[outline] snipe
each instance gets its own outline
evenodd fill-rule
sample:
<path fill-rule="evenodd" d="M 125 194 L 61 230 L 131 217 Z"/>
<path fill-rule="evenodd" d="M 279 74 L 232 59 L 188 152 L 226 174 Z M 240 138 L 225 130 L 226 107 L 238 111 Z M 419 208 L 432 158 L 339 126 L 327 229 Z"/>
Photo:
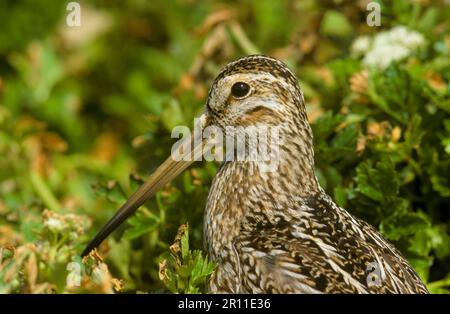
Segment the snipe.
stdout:
<path fill-rule="evenodd" d="M 370 225 L 354 217 L 334 203 L 319 185 L 314 172 L 313 135 L 306 115 L 304 99 L 295 76 L 281 61 L 265 56 L 248 56 L 228 64 L 213 82 L 202 117 L 203 127 L 213 124 L 224 130 L 226 126 L 280 126 L 279 141 L 279 161 L 277 171 L 271 172 L 261 171 L 257 161 L 227 161 L 223 162 L 212 184 L 206 206 L 204 222 L 204 234 L 205 248 L 211 258 L 217 262 L 218 268 L 208 284 L 211 292 L 240 293 L 428 293 L 427 289 L 417 274 L 397 249 L 386 240 Z M 189 166 L 193 161 L 176 161 L 170 156 L 130 198 L 87 246 L 83 256 L 97 246 L 120 224 L 159 189 Z"/>

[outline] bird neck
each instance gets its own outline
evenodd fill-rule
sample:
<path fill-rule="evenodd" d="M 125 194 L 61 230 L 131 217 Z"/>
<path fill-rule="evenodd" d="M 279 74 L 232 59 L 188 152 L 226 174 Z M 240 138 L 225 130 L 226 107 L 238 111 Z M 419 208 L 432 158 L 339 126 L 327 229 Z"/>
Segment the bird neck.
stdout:
<path fill-rule="evenodd" d="M 254 161 L 234 161 L 224 163 L 219 170 L 212 184 L 206 206 L 205 217 L 204 236 L 207 251 L 211 254 L 213 259 L 218 260 L 225 259 L 229 253 L 235 238 L 239 235 L 243 222 L 247 217 L 257 215 L 269 223 L 276 218 L 276 213 L 292 208 L 293 203 L 298 204 L 320 191 L 319 185 L 314 172 L 314 158 L 312 144 L 303 140 L 305 138 L 291 132 L 282 133 L 279 148 L 279 154 L 278 167 L 273 171 L 262 171 L 259 163 Z"/>

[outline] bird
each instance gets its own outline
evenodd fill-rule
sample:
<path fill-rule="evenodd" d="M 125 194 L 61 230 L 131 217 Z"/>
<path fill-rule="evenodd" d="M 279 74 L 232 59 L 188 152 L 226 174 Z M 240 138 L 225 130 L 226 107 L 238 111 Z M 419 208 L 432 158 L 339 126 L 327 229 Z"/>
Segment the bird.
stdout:
<path fill-rule="evenodd" d="M 272 57 L 261 55 L 250 55 L 238 59 L 226 65 L 212 83 L 200 120 L 202 129 L 212 125 L 226 133 L 229 127 L 278 127 L 276 172 L 264 170 L 259 160 L 244 160 L 226 159 L 221 163 L 211 184 L 204 213 L 204 249 L 217 266 L 209 280 L 207 290 L 212 293 L 372 293 L 427 294 L 428 290 L 418 274 L 398 250 L 371 225 L 338 206 L 320 185 L 315 174 L 313 135 L 307 116 L 304 97 L 297 78 L 285 63 Z M 85 255 L 95 248 L 115 229 L 161 188 L 194 162 L 191 158 L 177 159 L 170 155 L 104 226 L 87 246 L 81 255 Z M 198 152 L 204 139 L 195 144 L 195 135 L 185 141 L 193 144 L 190 154 Z"/>

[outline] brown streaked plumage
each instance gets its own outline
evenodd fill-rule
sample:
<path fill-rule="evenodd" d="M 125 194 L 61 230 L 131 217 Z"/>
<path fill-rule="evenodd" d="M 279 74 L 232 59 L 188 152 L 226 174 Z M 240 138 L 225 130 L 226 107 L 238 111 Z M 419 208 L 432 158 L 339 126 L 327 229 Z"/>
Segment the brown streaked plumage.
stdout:
<path fill-rule="evenodd" d="M 214 125 L 224 130 L 229 126 L 280 126 L 279 163 L 276 172 L 263 172 L 256 161 L 227 161 L 222 164 L 212 184 L 205 211 L 204 226 L 205 249 L 218 266 L 209 283 L 210 292 L 239 293 L 428 293 L 427 289 L 405 258 L 370 225 L 354 217 L 334 203 L 319 185 L 314 172 L 314 157 L 312 132 L 307 119 L 303 96 L 295 76 L 282 62 L 266 56 L 247 56 L 227 65 L 212 84 L 202 119 L 203 126 Z M 175 161 L 170 157 L 127 202 L 105 226 L 86 248 L 83 255 L 93 249 L 121 223 L 160 188 L 193 162 Z M 238 82 L 245 83 L 235 92 Z"/>

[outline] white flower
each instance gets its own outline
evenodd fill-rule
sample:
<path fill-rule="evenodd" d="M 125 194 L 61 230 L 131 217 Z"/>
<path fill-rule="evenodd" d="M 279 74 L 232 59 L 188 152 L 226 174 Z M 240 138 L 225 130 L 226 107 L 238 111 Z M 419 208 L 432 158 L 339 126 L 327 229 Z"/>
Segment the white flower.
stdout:
<path fill-rule="evenodd" d="M 64 223 L 61 220 L 51 217 L 46 220 L 45 219 L 44 225 L 50 229 L 52 231 L 56 231 L 54 232 L 61 231 L 65 228 L 65 227 Z"/>
<path fill-rule="evenodd" d="M 401 60 L 409 55 L 409 50 L 401 46 L 385 46 L 378 49 L 373 50 L 366 54 L 363 60 L 363 64 L 367 66 L 372 66 L 384 69 L 388 67 L 392 61 Z"/>
<path fill-rule="evenodd" d="M 411 31 L 406 28 L 407 27 L 401 26 L 397 26 L 390 31 L 390 41 L 393 43 L 398 43 L 406 47 L 411 49 L 415 49 L 423 45 L 424 45 L 425 41 L 422 35 L 419 33 L 415 31 Z"/>
<path fill-rule="evenodd" d="M 356 39 L 352 45 L 351 50 L 354 55 L 358 56 L 362 55 L 369 50 L 371 44 L 371 40 L 369 36 L 361 36 L 357 38 Z"/>
<path fill-rule="evenodd" d="M 415 49 L 424 45 L 425 43 L 425 41 L 423 37 L 420 33 L 414 32 L 409 35 L 409 36 L 405 38 L 404 45 L 409 48 L 414 49 Z"/>
<path fill-rule="evenodd" d="M 404 26 L 397 26 L 388 31 L 378 33 L 373 39 L 366 36 L 358 37 L 353 43 L 351 49 L 354 55 L 359 56 L 363 55 L 363 63 L 365 66 L 383 69 L 387 68 L 391 62 L 401 60 L 411 55 L 413 51 L 425 45 L 425 39 L 420 33 L 410 30 Z"/>

